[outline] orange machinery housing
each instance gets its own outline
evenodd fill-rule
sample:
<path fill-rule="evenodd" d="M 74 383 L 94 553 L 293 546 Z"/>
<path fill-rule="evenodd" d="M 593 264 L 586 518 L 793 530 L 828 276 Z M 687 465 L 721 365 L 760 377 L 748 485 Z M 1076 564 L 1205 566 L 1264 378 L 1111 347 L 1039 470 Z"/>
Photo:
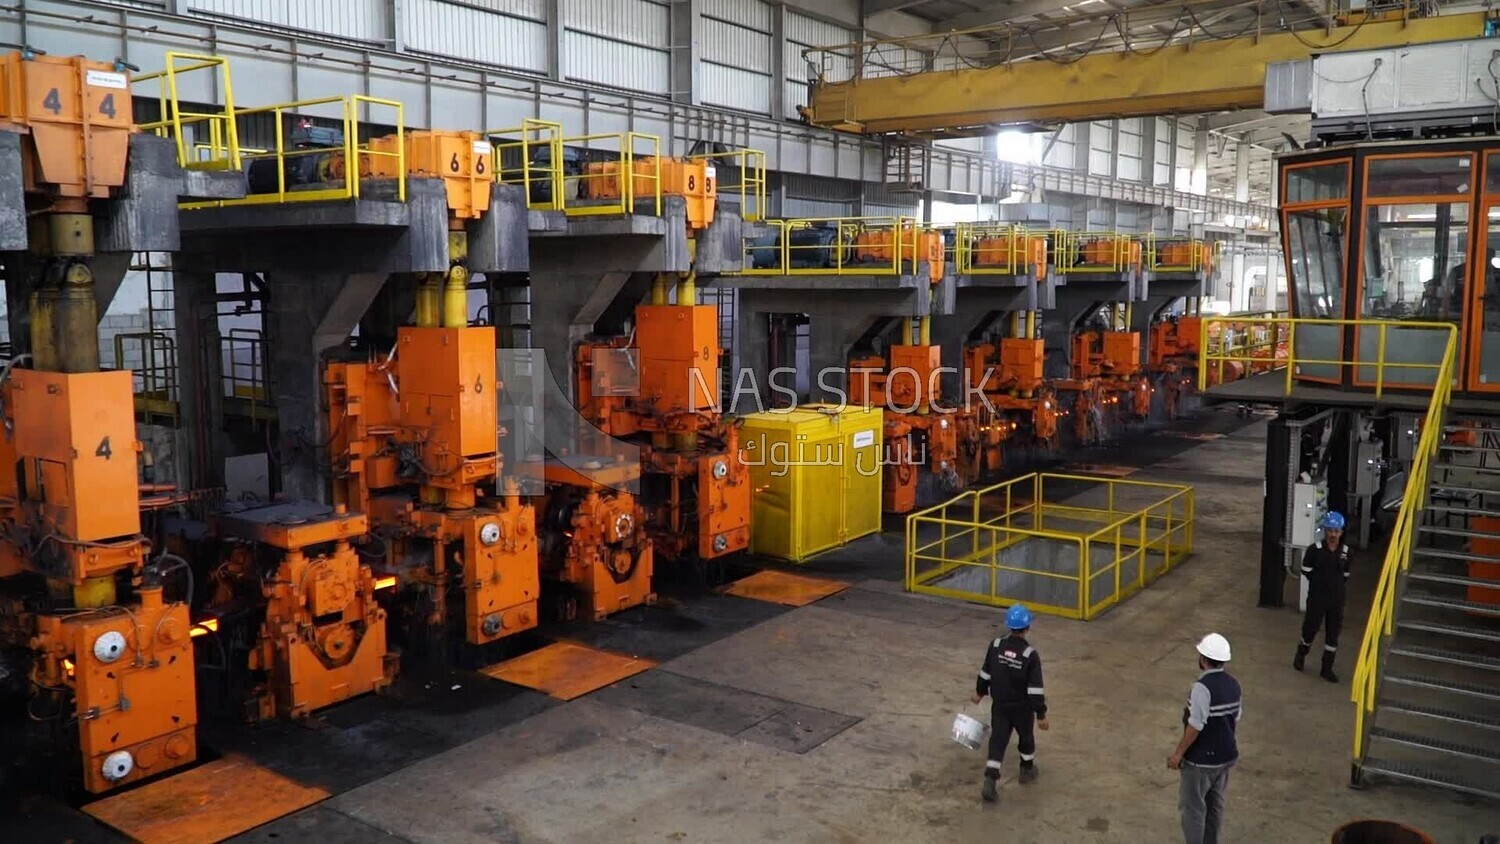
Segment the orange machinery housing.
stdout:
<path fill-rule="evenodd" d="M 717 202 L 716 168 L 706 160 L 651 156 L 631 157 L 629 193 L 638 203 L 657 194 L 683 196 L 686 201 L 689 230 L 703 230 L 713 221 Z M 627 188 L 621 176 L 624 170 L 619 160 L 587 163 L 581 182 L 580 199 L 619 201 L 626 198 Z"/>
<path fill-rule="evenodd" d="M 939 410 L 941 398 L 937 375 L 941 365 L 941 347 L 929 344 L 891 345 L 888 361 L 876 356 L 851 361 L 849 392 L 851 404 L 881 407 L 884 412 L 885 465 L 890 468 L 883 472 L 883 510 L 892 513 L 907 513 L 917 507 L 919 477 L 924 470 L 939 479 L 940 486 L 955 492 L 978 479 L 980 470 L 980 442 L 974 416 L 961 409 Z"/>
<path fill-rule="evenodd" d="M 480 487 L 498 483 L 503 463 L 497 451 L 497 383 L 494 328 L 490 327 L 400 327 L 392 358 L 365 363 L 332 363 L 325 372 L 335 468 L 334 503 L 368 516 L 372 531 L 388 540 L 380 573 L 392 575 L 423 610 L 421 621 L 443 630 L 454 603 L 468 643 L 480 646 L 537 626 L 539 586 L 535 508 L 522 502 L 515 482 L 508 482 L 500 495 L 481 495 Z"/>
<path fill-rule="evenodd" d="M 945 250 L 942 234 L 934 230 L 920 229 L 910 225 L 898 227 L 868 227 L 860 229 L 853 238 L 852 263 L 897 268 L 904 274 L 915 273 L 920 261 L 927 261 L 929 279 L 936 285 L 946 274 Z"/>
<path fill-rule="evenodd" d="M 1029 275 L 1035 278 L 1043 278 L 1047 272 L 1048 237 L 1044 235 L 1030 234 L 1018 229 L 1008 233 L 977 238 L 971 246 L 972 264 L 975 268 L 1008 270 L 1017 275 Z"/>
<path fill-rule="evenodd" d="M 224 563 L 214 571 L 212 609 L 230 615 L 238 605 L 249 604 L 260 618 L 255 645 L 250 654 L 249 668 L 258 681 L 245 706 L 249 719 L 301 718 L 321 708 L 388 686 L 394 674 L 396 658 L 387 652 L 386 612 L 376 604 L 374 575 L 359 559 L 354 544 L 367 539 L 367 516 L 311 503 L 294 502 L 222 514 L 218 519 L 219 534 L 228 541 Z"/>
<path fill-rule="evenodd" d="M 113 198 L 125 183 L 133 124 L 128 76 L 112 64 L 72 58 L 10 54 L 0 61 L 0 129 L 20 135 L 24 197 L 31 220 L 30 247 L 45 284 L 30 297 L 32 369 L 8 367 L 0 388 L 6 432 L 0 438 L 0 461 L 12 469 L 0 473 L 0 575 L 6 586 L 0 608 L 0 658 L 26 662 L 32 719 L 75 725 L 84 789 L 96 794 L 193 762 L 196 757 L 195 674 L 187 603 L 164 597 L 164 575 L 186 562 L 173 557 L 146 564 L 150 545 L 142 534 L 131 372 L 98 372 L 97 311 L 89 260 L 94 255 L 94 203 Z"/>
<path fill-rule="evenodd" d="M 665 304 L 665 279 L 659 279 L 650 304 L 636 307 L 634 336 L 578 346 L 575 361 L 577 405 L 581 414 L 605 435 L 640 442 L 650 532 L 655 549 L 670 560 L 691 557 L 708 561 L 749 547 L 750 483 L 748 469 L 738 443 L 737 430 L 720 412 L 718 313 L 715 306 L 695 305 L 691 276 L 679 286 L 679 304 Z"/>
<path fill-rule="evenodd" d="M 977 427 L 983 443 L 983 471 L 996 472 L 1002 467 L 1002 443 L 1024 427 L 1029 429 L 1035 441 L 1049 448 L 1055 443 L 1059 410 L 1056 397 L 1044 376 L 1044 340 L 1010 336 L 997 341 L 972 344 L 965 349 L 964 360 L 965 381 L 970 395 L 983 395 L 985 406 L 978 412 Z"/>

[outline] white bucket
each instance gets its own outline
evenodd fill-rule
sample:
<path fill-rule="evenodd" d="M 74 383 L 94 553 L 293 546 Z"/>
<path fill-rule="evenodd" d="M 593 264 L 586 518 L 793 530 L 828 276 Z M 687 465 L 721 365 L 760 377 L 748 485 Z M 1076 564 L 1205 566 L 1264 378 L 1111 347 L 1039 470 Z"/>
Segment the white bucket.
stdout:
<path fill-rule="evenodd" d="M 963 713 L 958 713 L 955 718 L 952 730 L 953 739 L 960 744 L 971 750 L 978 749 L 988 728 L 985 724 Z"/>

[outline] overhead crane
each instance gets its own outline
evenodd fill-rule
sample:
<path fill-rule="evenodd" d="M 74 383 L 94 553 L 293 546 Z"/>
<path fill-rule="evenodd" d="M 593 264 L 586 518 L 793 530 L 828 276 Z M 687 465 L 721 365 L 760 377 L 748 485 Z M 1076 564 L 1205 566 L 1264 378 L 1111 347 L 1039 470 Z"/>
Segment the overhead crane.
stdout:
<path fill-rule="evenodd" d="M 960 136 L 986 134 L 1005 124 L 1060 123 L 1115 118 L 1263 108 L 1267 65 L 1302 59 L 1322 51 L 1354 51 L 1478 37 L 1486 31 L 1487 12 L 1386 19 L 1366 18 L 1322 31 L 1258 31 L 1245 37 L 1171 44 L 1150 51 L 1094 53 L 1066 61 L 1007 61 L 1008 46 L 1025 47 L 1024 33 L 1003 27 L 942 34 L 999 39 L 998 62 L 976 68 L 967 60 L 950 70 L 862 73 L 857 63 L 851 78 L 836 78 L 834 68 L 848 67 L 847 55 L 863 55 L 883 47 L 920 49 L 925 35 L 816 48 L 806 51 L 810 66 L 817 69 L 802 116 L 814 126 L 870 135 L 892 134 Z"/>

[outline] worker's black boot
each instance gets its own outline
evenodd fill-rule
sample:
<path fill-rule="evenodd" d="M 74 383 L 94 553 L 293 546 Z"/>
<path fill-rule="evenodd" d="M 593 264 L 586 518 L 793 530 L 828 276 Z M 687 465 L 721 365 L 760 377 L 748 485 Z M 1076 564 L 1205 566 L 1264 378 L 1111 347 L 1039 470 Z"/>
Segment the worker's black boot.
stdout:
<path fill-rule="evenodd" d="M 982 788 L 982 798 L 987 802 L 994 802 L 998 800 L 998 793 L 997 784 L 998 778 L 985 776 Z"/>
<path fill-rule="evenodd" d="M 1037 766 L 1033 763 L 1023 763 L 1020 768 L 1019 781 L 1022 784 L 1027 784 L 1033 782 L 1037 779 L 1038 773 Z"/>
<path fill-rule="evenodd" d="M 1310 647 L 1299 644 L 1293 663 L 1294 670 L 1303 671 L 1305 664 L 1305 659 L 1309 652 Z"/>
<path fill-rule="evenodd" d="M 1331 683 L 1338 683 L 1339 679 L 1332 669 L 1336 654 L 1332 652 L 1325 651 L 1322 662 L 1322 666 L 1320 674 L 1321 678 Z"/>

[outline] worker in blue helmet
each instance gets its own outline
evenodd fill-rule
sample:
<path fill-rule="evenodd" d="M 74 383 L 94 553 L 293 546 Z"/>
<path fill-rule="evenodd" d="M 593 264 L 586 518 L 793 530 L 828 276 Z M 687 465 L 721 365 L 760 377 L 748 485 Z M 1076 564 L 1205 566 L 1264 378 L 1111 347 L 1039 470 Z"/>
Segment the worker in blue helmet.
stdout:
<path fill-rule="evenodd" d="M 992 697 L 991 734 L 982 790 L 982 799 L 993 802 L 998 799 L 998 785 L 1003 759 L 1012 731 L 1016 732 L 1020 764 L 1019 781 L 1024 784 L 1036 781 L 1034 726 L 1046 731 L 1049 727 L 1040 656 L 1026 639 L 1032 620 L 1030 610 L 1018 603 L 1009 608 L 1006 614 L 1007 636 L 994 639 L 987 648 L 971 700 L 977 704 L 986 696 Z"/>
<path fill-rule="evenodd" d="M 1301 567 L 1302 575 L 1308 579 L 1307 601 L 1300 640 L 1292 666 L 1301 672 L 1321 624 L 1323 629 L 1324 647 L 1320 677 L 1335 684 L 1340 680 L 1333 670 L 1343 618 L 1347 582 L 1350 574 L 1350 549 L 1341 541 L 1346 521 L 1340 513 L 1329 511 L 1320 522 L 1324 540 L 1311 546 L 1305 552 Z"/>

